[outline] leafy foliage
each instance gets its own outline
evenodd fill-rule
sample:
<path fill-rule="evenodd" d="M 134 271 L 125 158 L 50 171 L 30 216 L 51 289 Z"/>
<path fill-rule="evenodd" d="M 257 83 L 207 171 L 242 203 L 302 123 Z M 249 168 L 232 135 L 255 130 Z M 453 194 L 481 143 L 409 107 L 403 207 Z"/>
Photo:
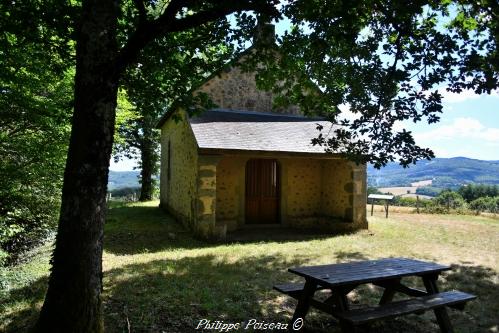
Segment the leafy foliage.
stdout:
<path fill-rule="evenodd" d="M 69 19 L 61 7 L 57 7 L 53 1 L 29 3 L 1 3 L 0 8 L 0 87 L 0 184 L 0 247 L 10 255 L 18 253 L 32 246 L 54 229 L 58 213 L 61 184 L 70 126 L 72 83 L 72 73 L 68 68 L 71 64 L 71 53 Z"/>
<path fill-rule="evenodd" d="M 446 208 L 447 212 L 448 210 L 466 207 L 466 203 L 460 194 L 451 190 L 443 190 L 438 196 L 433 199 L 435 204 Z"/>
<path fill-rule="evenodd" d="M 420 199 L 419 202 L 416 198 L 412 197 L 409 197 L 395 196 L 392 202 L 392 205 L 396 206 L 409 207 L 419 207 L 426 207 L 432 204 L 432 200 L 424 199 Z"/>
<path fill-rule="evenodd" d="M 4 192 L 6 199 L 24 198 L 22 192 L 45 194 L 57 189 L 63 155 L 59 149 L 65 143 L 68 106 L 65 89 L 56 89 L 72 62 L 72 27 L 77 25 L 77 64 L 72 135 L 65 175 L 63 204 L 48 291 L 36 329 L 41 332 L 50 329 L 57 331 L 103 331 L 100 294 L 102 287 L 102 237 L 105 212 L 102 208 L 105 195 L 105 183 L 111 148 L 118 83 L 131 64 L 141 63 L 142 54 L 158 40 L 194 29 L 208 27 L 199 36 L 207 39 L 214 30 L 210 22 L 223 23 L 227 15 L 248 10 L 263 12 L 273 18 L 279 16 L 275 0 L 221 1 L 85 1 L 75 12 L 65 11 L 73 2 L 51 0 L 43 1 L 2 3 L 0 8 L 2 29 L 0 76 L 2 121 L 2 170 L 9 170 L 0 176 L 9 184 Z M 434 157 L 430 150 L 417 146 L 410 132 L 393 130 L 395 122 L 405 120 L 436 122 L 442 109 L 437 86 L 447 82 L 450 90 L 473 89 L 477 92 L 489 92 L 497 87 L 497 3 L 486 1 L 412 1 L 408 2 L 360 0 L 355 2 L 338 0 L 321 1 L 297 0 L 288 2 L 279 8 L 291 21 L 295 28 L 280 41 L 284 56 L 278 59 L 279 67 L 259 80 L 282 92 L 283 98 L 277 102 L 299 104 L 310 113 L 325 112 L 336 125 L 333 137 L 322 135 L 314 142 L 357 161 L 371 162 L 378 167 L 396 159 L 405 166 L 421 159 Z M 43 221 L 44 217 L 27 205 L 28 213 L 1 206 L 1 212 L 7 237 L 20 234 L 20 229 L 12 226 L 10 219 Z M 339 105 L 347 105 L 357 118 L 353 120 L 341 119 Z M 450 18 L 450 24 L 442 30 L 437 24 L 438 15 Z M 251 22 L 241 14 L 239 28 Z M 134 12 L 132 16 L 118 15 L 118 9 Z M 459 5 L 454 15 L 448 8 L 453 2 Z M 119 19 L 123 32 L 118 36 L 115 29 Z M 317 93 L 315 82 L 323 90 Z M 272 83 L 283 81 L 281 86 Z"/>
<path fill-rule="evenodd" d="M 423 187 L 418 187 L 416 190 L 416 194 L 425 195 L 433 197 L 437 196 L 443 189 L 430 186 L 425 186 Z"/>
<path fill-rule="evenodd" d="M 496 197 L 481 197 L 471 201 L 469 205 L 470 209 L 474 210 L 477 214 L 481 212 L 499 213 L 499 196 L 494 196 Z"/>
<path fill-rule="evenodd" d="M 484 197 L 494 197 L 499 196 L 499 187 L 496 185 L 474 184 L 463 186 L 458 189 L 458 192 L 467 202 L 471 202 L 477 199 Z"/>
<path fill-rule="evenodd" d="M 367 189 L 367 195 L 372 194 L 382 194 L 381 190 L 380 192 L 376 187 L 369 186 Z"/>
<path fill-rule="evenodd" d="M 419 160 L 434 158 L 432 150 L 417 145 L 411 132 L 404 130 L 396 131 L 394 125 L 403 120 L 424 121 L 430 124 L 437 122 L 442 111 L 442 95 L 438 92 L 445 87 L 454 92 L 470 89 L 478 93 L 489 93 L 498 87 L 497 42 L 499 37 L 497 19 L 499 5 L 493 1 L 376 1 L 366 0 L 354 1 L 334 0 L 322 1 L 294 0 L 283 6 L 283 14 L 291 20 L 293 27 L 281 40 L 280 57 L 268 57 L 266 72 L 260 75 L 260 85 L 281 94 L 280 104 L 298 104 L 309 113 L 326 115 L 332 122 L 331 128 L 318 127 L 319 133 L 312 143 L 324 146 L 329 152 L 342 154 L 358 162 L 370 162 L 377 168 L 397 159 L 402 166 L 407 166 Z M 320 93 L 313 87 L 315 83 L 321 89 Z"/>
<path fill-rule="evenodd" d="M 233 31 L 227 19 L 222 19 L 212 23 L 197 27 L 192 30 L 174 33 L 162 37 L 152 42 L 139 54 L 137 63 L 129 67 L 123 76 L 122 83 L 128 101 L 135 111 L 125 122 L 120 122 L 117 127 L 117 140 L 115 144 L 115 160 L 125 157 L 139 160 L 139 168 L 141 169 L 142 199 L 149 200 L 156 181 L 153 176 L 159 171 L 159 151 L 158 147 L 159 137 L 159 132 L 155 129 L 158 118 L 175 103 L 174 107 L 183 107 L 193 113 L 199 113 L 207 108 L 215 106 L 204 94 L 192 95 L 192 89 L 201 84 L 206 77 L 220 68 L 235 56 L 237 48 L 233 42 L 240 38 L 241 32 Z"/>

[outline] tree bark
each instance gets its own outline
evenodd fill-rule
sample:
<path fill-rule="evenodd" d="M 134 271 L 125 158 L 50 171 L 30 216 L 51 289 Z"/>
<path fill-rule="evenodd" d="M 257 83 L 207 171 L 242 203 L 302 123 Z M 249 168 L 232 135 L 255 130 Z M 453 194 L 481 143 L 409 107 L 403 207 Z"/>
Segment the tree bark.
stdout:
<path fill-rule="evenodd" d="M 153 199 L 153 187 L 154 183 L 153 176 L 156 170 L 156 166 L 158 159 L 156 148 L 156 140 L 154 130 L 154 122 L 149 115 L 145 115 L 142 130 L 142 136 L 140 154 L 141 152 L 141 192 L 139 200 L 142 201 L 148 201 Z"/>
<path fill-rule="evenodd" d="M 153 22 L 141 22 L 136 32 L 118 52 L 117 39 L 117 24 L 120 0 L 83 0 L 76 40 L 76 66 L 73 122 L 65 172 L 60 215 L 55 247 L 52 258 L 52 266 L 47 293 L 39 318 L 34 328 L 35 332 L 72 333 L 104 332 L 101 300 L 102 280 L 103 229 L 105 218 L 108 171 L 112 148 L 119 76 L 128 64 L 136 60 L 137 54 L 150 40 L 169 32 L 186 30 L 238 11 L 265 8 L 272 10 L 273 6 L 266 6 L 263 0 L 258 2 L 236 1 L 229 7 L 225 1 L 220 5 L 184 18 L 176 19 L 176 14 L 187 2 L 179 0 L 170 2 L 163 14 Z"/>
<path fill-rule="evenodd" d="M 52 259 L 52 267 L 47 294 L 35 330 L 39 332 L 103 332 L 102 304 L 100 295 L 102 288 L 102 242 L 105 217 L 109 160 L 111 155 L 118 84 L 118 75 L 114 70 L 117 53 L 116 32 L 118 8 L 118 0 L 89 0 L 82 3 L 82 14 L 77 29 L 76 68 L 72 130 L 64 177 L 61 209 L 55 248 Z"/>
<path fill-rule="evenodd" d="M 152 155 L 151 147 L 144 147 L 141 151 L 141 191 L 139 201 L 147 201 L 152 200 L 153 196 L 153 180 L 152 178 L 153 174 Z"/>

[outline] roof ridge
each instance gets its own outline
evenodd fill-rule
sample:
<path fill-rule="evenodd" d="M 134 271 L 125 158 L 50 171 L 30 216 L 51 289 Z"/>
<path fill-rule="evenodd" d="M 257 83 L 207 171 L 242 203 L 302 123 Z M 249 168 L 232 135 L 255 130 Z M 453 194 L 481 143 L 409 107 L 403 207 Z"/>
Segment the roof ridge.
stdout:
<path fill-rule="evenodd" d="M 230 109 L 218 108 L 214 108 L 205 111 L 202 113 L 207 112 L 220 112 L 231 113 L 251 115 L 262 115 L 272 117 L 285 117 L 302 119 L 317 120 L 326 120 L 326 118 L 322 117 L 315 117 L 303 115 L 299 115 L 283 113 L 268 112 L 264 112 L 244 110 Z"/>

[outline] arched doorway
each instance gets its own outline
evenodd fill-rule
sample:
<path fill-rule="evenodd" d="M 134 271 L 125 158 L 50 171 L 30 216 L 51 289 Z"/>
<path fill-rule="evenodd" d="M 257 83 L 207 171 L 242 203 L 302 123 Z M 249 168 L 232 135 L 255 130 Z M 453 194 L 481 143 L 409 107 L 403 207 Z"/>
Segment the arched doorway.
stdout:
<path fill-rule="evenodd" d="M 280 190 L 280 169 L 277 160 L 273 159 L 252 159 L 247 162 L 246 167 L 245 196 L 245 220 L 246 224 L 276 224 L 280 223 L 279 218 Z"/>

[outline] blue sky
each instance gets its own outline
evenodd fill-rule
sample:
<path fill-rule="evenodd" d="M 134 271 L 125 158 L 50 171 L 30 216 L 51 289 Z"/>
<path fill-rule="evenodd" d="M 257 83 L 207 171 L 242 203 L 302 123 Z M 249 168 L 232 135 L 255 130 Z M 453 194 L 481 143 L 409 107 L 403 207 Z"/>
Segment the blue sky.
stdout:
<path fill-rule="evenodd" d="M 444 109 L 439 123 L 428 125 L 425 121 L 415 124 L 411 122 L 405 122 L 398 125 L 398 129 L 404 128 L 413 132 L 417 143 L 422 146 L 430 148 L 434 151 L 437 157 L 455 157 L 460 156 L 485 160 L 499 160 L 499 92 L 491 95 L 478 95 L 468 92 L 457 94 L 449 93 L 444 90 L 442 93 L 444 97 Z M 126 160 L 117 163 L 111 162 L 110 170 L 121 171 L 132 170 L 135 165 L 134 161 Z"/>
<path fill-rule="evenodd" d="M 485 160 L 499 160 L 499 94 L 496 92 L 490 95 L 478 95 L 468 92 L 457 94 L 442 92 L 444 96 L 444 110 L 439 123 L 430 125 L 424 123 L 418 124 L 411 124 L 406 128 L 413 131 L 417 144 L 433 149 L 437 157 L 450 157 L 461 156 Z"/>
<path fill-rule="evenodd" d="M 436 157 L 455 157 L 459 156 L 485 160 L 499 160 L 499 95 L 497 91 L 490 95 L 477 95 L 469 91 L 458 94 L 450 93 L 443 89 L 439 92 L 444 96 L 443 105 L 444 109 L 439 123 L 429 125 L 424 121 L 416 124 L 409 122 L 401 123 L 395 128 L 399 130 L 403 128 L 413 132 L 417 145 L 430 148 L 435 152 Z M 110 169 L 117 171 L 125 171 L 133 169 L 135 162 L 129 159 L 115 163 L 112 159 Z M 289 21 L 283 20 L 276 25 L 276 34 L 281 35 L 290 25 Z"/>

